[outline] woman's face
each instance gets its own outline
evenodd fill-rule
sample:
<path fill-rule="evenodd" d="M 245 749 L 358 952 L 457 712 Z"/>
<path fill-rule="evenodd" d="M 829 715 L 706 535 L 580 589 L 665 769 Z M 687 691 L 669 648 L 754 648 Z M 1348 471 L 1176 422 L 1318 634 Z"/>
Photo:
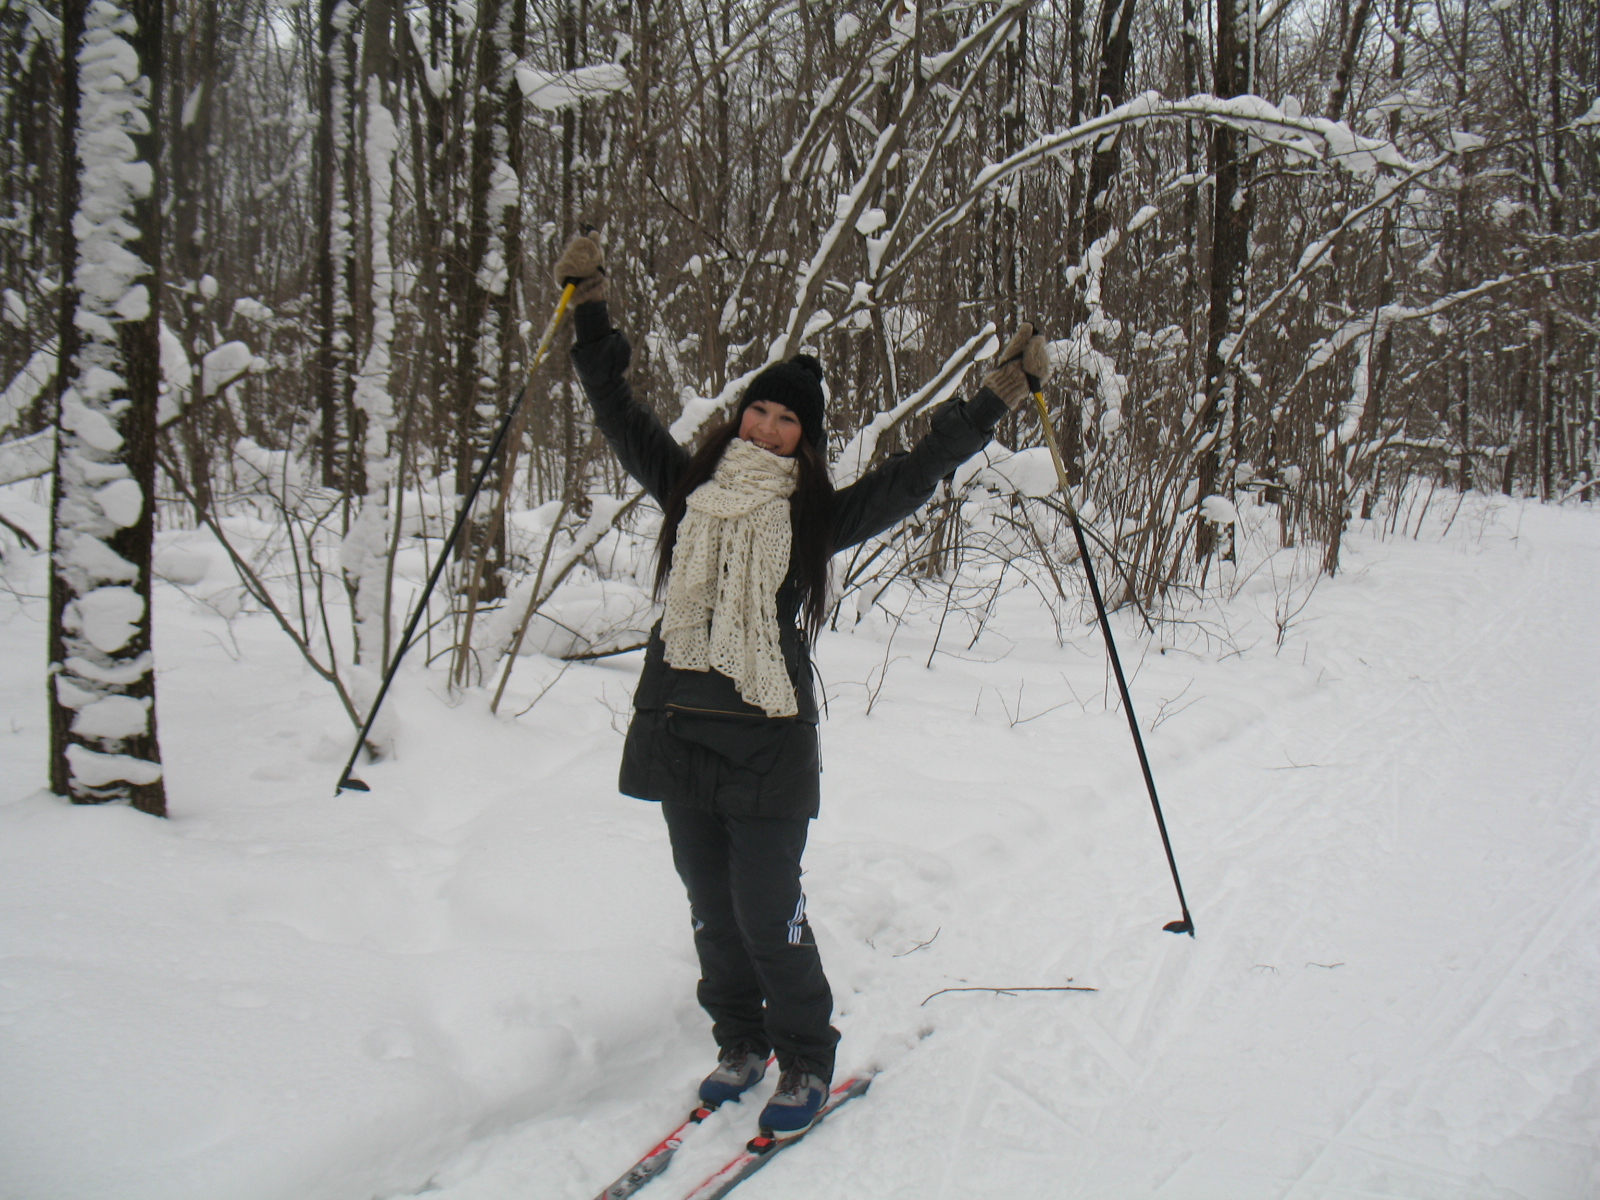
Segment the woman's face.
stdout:
<path fill-rule="evenodd" d="M 742 416 L 738 436 L 776 455 L 788 457 L 795 453 L 803 432 L 800 420 L 790 408 L 778 402 L 769 400 L 756 400 L 745 409 Z"/>

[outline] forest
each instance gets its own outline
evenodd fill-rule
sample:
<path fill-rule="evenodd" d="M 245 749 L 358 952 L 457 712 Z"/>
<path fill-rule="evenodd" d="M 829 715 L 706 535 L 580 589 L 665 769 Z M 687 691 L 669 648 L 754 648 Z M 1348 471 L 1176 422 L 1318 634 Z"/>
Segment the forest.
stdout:
<path fill-rule="evenodd" d="M 837 561 L 831 626 L 846 630 L 896 586 L 923 590 L 976 619 L 1009 577 L 1076 621 L 1083 595 L 1067 513 L 1082 514 L 1111 603 L 1152 624 L 1200 610 L 1240 565 L 1245 510 L 1314 577 L 1336 573 L 1350 521 L 1376 521 L 1398 536 L 1475 490 L 1577 505 L 1594 501 L 1600 389 L 1600 11 L 1594 0 L 1015 0 L 942 3 L 671 0 L 0 0 L 0 482 L 49 497 L 50 545 L 8 520 L 0 536 L 6 555 L 50 552 L 51 790 L 164 812 L 150 613 L 154 579 L 182 586 L 194 565 L 161 547 L 164 531 L 205 529 L 240 577 L 236 604 L 268 615 L 360 728 L 434 560 L 446 562 L 407 664 L 500 699 L 520 654 L 577 662 L 637 647 L 646 626 L 654 509 L 602 448 L 569 367 L 549 266 L 572 235 L 592 228 L 607 254 L 613 318 L 634 343 L 632 383 L 687 443 L 766 365 L 805 349 L 826 364 L 836 482 L 911 444 L 932 406 L 975 388 L 982 363 L 1023 319 L 1047 331 L 1055 372 L 1046 396 L 1074 494 L 1060 497 L 1035 414 L 1009 417 L 984 460 L 949 480 L 919 517 Z M 479 475 L 485 482 L 452 545 L 448 533 Z"/>

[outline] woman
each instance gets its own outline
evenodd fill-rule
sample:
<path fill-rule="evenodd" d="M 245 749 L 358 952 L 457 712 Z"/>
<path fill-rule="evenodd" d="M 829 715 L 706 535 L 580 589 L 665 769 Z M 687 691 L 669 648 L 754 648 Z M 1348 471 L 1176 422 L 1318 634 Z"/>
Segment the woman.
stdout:
<path fill-rule="evenodd" d="M 699 1091 L 710 1106 L 737 1098 L 762 1078 L 773 1050 L 781 1070 L 778 1090 L 760 1116 L 761 1128 L 780 1138 L 806 1130 L 827 1097 L 839 1034 L 831 1026 L 832 997 L 806 917 L 799 864 L 819 798 L 818 713 L 808 652 L 825 615 L 831 555 L 880 533 L 924 505 L 941 479 L 987 443 L 994 427 L 1050 371 L 1044 340 L 1023 324 L 972 401 L 950 401 L 933 412 L 930 431 L 916 446 L 836 492 L 828 479 L 822 365 L 806 354 L 766 368 L 750 383 L 732 419 L 709 433 L 693 454 L 675 442 L 654 414 L 634 400 L 626 375 L 631 347 L 610 324 L 600 247 L 584 236 L 572 240 L 553 271 L 557 284 L 575 283 L 573 361 L 600 428 L 625 470 L 647 490 L 663 510 L 656 586 L 666 608 L 649 641 L 619 775 L 622 793 L 661 803 L 678 872 L 687 890 L 700 968 L 699 1001 L 713 1019 L 720 1060 Z"/>

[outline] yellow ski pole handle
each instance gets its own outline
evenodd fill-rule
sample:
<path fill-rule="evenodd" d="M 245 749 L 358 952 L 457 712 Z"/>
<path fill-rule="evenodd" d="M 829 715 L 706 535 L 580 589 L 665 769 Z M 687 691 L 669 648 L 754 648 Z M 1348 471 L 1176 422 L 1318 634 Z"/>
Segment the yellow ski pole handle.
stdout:
<path fill-rule="evenodd" d="M 576 284 L 569 282 L 564 287 L 557 306 L 544 331 L 527 374 L 530 383 L 534 373 L 538 368 L 547 352 L 560 325 L 576 289 Z"/>
<path fill-rule="evenodd" d="M 1075 523 L 1077 519 L 1077 512 L 1072 498 L 1070 485 L 1060 446 L 1041 390 L 1032 393 L 1037 409 L 1043 431 L 1057 474 L 1059 489 L 1068 512 Z"/>

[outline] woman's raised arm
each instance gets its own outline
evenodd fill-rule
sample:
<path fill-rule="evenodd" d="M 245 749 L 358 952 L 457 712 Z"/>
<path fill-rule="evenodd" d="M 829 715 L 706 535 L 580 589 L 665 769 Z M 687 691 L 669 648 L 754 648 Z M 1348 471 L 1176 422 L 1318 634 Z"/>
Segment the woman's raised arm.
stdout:
<path fill-rule="evenodd" d="M 1000 420 L 1020 405 L 1051 374 L 1045 339 L 1034 332 L 1032 324 L 1023 323 L 1000 355 L 996 367 L 984 377 L 980 391 L 969 401 L 950 400 L 933 412 L 929 431 L 910 452 L 893 457 L 836 494 L 833 548 L 839 551 L 875 536 L 916 511 L 930 499 L 939 481 L 987 444 Z"/>
<path fill-rule="evenodd" d="M 691 455 L 673 439 L 654 412 L 636 400 L 626 376 L 632 349 L 623 334 L 611 326 L 606 298 L 606 281 L 599 245 L 588 237 L 574 238 L 553 270 L 558 286 L 574 283 L 574 323 L 576 338 L 571 353 L 574 368 L 588 398 L 597 424 L 623 467 L 663 508 Z"/>

